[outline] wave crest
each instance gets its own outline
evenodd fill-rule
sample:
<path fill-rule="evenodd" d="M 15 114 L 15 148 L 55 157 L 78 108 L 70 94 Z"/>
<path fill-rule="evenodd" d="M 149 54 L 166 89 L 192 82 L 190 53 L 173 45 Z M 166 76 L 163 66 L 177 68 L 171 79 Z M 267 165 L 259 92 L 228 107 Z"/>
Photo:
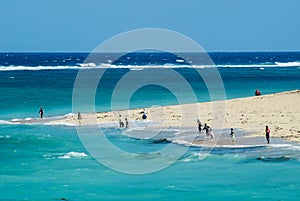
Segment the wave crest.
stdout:
<path fill-rule="evenodd" d="M 94 63 L 81 63 L 74 66 L 0 66 L 0 71 L 28 71 L 51 70 L 68 70 L 91 69 L 96 69 L 119 68 L 123 68 L 133 70 L 140 70 L 150 68 L 211 68 L 215 67 L 220 68 L 255 68 L 278 67 L 300 67 L 300 61 L 294 61 L 292 62 L 279 62 L 269 63 L 271 62 L 256 64 L 227 64 L 205 65 L 190 65 L 180 62 L 175 63 L 177 64 L 170 63 L 162 64 L 154 65 L 156 64 L 134 65 L 117 65 L 109 63 L 102 63 L 98 65 Z"/>

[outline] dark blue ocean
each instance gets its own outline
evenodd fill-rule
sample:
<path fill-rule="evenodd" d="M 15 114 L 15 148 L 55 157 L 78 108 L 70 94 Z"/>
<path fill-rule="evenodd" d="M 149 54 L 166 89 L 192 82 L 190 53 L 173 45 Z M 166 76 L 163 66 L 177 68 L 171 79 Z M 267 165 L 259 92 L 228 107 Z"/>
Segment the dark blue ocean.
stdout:
<path fill-rule="evenodd" d="M 296 144 L 286 144 L 267 146 L 214 148 L 206 158 L 202 160 L 199 154 L 201 147 L 190 147 L 180 159 L 165 169 L 151 173 L 134 175 L 118 172 L 103 165 L 95 160 L 81 142 L 74 126 L 50 125 L 11 124 L 14 120 L 37 118 L 40 105 L 44 107 L 45 119 L 74 113 L 72 106 L 74 99 L 73 90 L 79 72 L 85 72 L 92 77 L 86 78 L 82 94 L 89 92 L 89 84 L 96 80 L 91 75 L 102 75 L 96 87 L 94 99 L 96 112 L 112 111 L 112 101 L 117 109 L 139 108 L 195 102 L 202 102 L 253 96 L 257 88 L 264 94 L 268 94 L 300 89 L 300 52 L 208 53 L 215 66 L 205 66 L 198 54 L 186 53 L 185 59 L 171 53 L 149 52 L 136 52 L 127 54 L 115 60 L 113 53 L 100 54 L 87 61 L 89 53 L 0 53 L 0 200 L 206 200 L 299 200 L 300 192 L 300 146 Z M 121 134 L 118 128 L 109 127 L 102 130 L 110 141 L 119 148 L 137 154 L 146 161 L 148 157 L 147 153 L 164 148 L 169 142 L 158 143 L 151 140 L 132 138 Z M 157 84 L 139 85 L 142 81 L 151 79 L 169 83 L 176 93 Z M 112 97 L 118 86 L 121 90 L 117 93 L 125 96 L 130 95 L 129 102 L 114 101 Z M 185 82 L 189 84 L 196 99 L 192 100 L 184 87 Z M 200 75 L 211 75 L 212 69 L 219 74 L 220 80 L 213 76 L 206 80 Z M 182 84 L 174 77 L 165 77 L 171 71 L 185 80 Z M 86 101 L 82 99 L 81 112 L 91 112 Z M 218 88 L 213 86 L 224 86 L 223 92 Z M 128 90 L 136 86 L 134 93 Z M 116 159 L 120 156 L 110 156 Z M 217 94 L 212 98 L 211 93 Z M 173 144 L 180 147 L 185 145 Z M 180 101 L 176 97 L 183 97 Z M 123 83 L 120 87 L 117 83 Z"/>

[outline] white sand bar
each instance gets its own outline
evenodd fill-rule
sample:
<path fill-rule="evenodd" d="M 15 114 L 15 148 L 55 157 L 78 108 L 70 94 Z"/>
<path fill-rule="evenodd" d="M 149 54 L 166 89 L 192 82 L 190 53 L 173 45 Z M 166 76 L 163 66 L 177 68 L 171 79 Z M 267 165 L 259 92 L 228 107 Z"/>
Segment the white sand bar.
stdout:
<path fill-rule="evenodd" d="M 187 127 L 197 127 L 196 120 L 198 117 L 202 123 L 207 123 L 214 128 L 218 127 L 212 125 L 222 125 L 217 129 L 228 128 L 238 128 L 244 131 L 251 133 L 251 136 L 264 136 L 265 128 L 266 124 L 271 128 L 271 137 L 280 137 L 286 140 L 296 142 L 300 142 L 300 90 L 296 90 L 287 92 L 258 96 L 221 101 L 169 106 L 146 108 L 148 120 L 159 123 L 160 124 L 153 124 L 154 127 L 178 127 L 182 126 Z M 82 119 L 78 121 L 77 114 L 70 115 L 63 119 L 53 121 L 53 123 L 58 123 L 78 125 L 105 124 L 109 124 L 117 126 L 120 116 L 123 122 L 126 116 L 130 123 L 142 121 L 141 109 L 97 113 L 93 114 L 82 114 Z M 217 102 L 217 110 L 212 109 Z M 217 119 L 217 123 L 213 122 Z"/>

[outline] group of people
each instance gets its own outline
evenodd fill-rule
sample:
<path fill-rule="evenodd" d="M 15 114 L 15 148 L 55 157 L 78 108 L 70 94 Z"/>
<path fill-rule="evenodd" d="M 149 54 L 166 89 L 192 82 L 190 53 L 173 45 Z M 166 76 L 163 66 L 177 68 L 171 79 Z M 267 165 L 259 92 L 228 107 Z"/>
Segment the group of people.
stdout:
<path fill-rule="evenodd" d="M 207 137 L 211 137 L 209 138 L 212 139 L 214 138 L 214 135 L 210 126 L 206 123 L 205 122 L 202 129 L 202 124 L 200 120 L 198 119 L 197 118 L 198 129 L 199 133 L 202 133 L 202 131 L 205 131 Z"/>
<path fill-rule="evenodd" d="M 125 124 L 123 120 L 122 122 L 122 115 L 119 115 L 119 127 L 121 128 L 125 128 L 123 127 L 128 128 L 129 128 L 129 123 L 127 118 L 123 119 L 125 120 Z M 143 110 L 143 111 L 140 112 L 141 115 L 142 113 L 142 120 L 146 120 L 148 116 L 147 117 L 147 112 L 145 107 Z"/>
<path fill-rule="evenodd" d="M 201 122 L 198 118 L 197 121 L 198 129 L 199 133 L 202 133 L 202 131 L 205 131 L 207 137 L 211 137 L 209 138 L 212 139 L 214 138 L 214 135 L 210 126 L 206 123 L 205 122 L 203 126 Z M 129 123 L 127 118 L 123 119 L 125 120 L 125 123 L 123 122 L 121 118 L 123 116 L 119 115 L 119 127 L 122 128 L 127 128 L 129 127 Z M 265 135 L 268 145 L 270 142 L 270 129 L 267 125 L 265 131 Z M 234 143 L 236 140 L 233 129 L 232 127 L 230 132 L 231 140 Z M 42 119 L 44 114 L 44 110 L 42 106 L 41 106 L 39 111 L 38 114 L 39 114 L 41 119 Z M 147 119 L 147 115 L 146 110 L 145 108 L 144 111 L 140 112 L 144 115 L 142 115 L 142 119 Z M 80 111 L 79 113 L 78 111 L 78 120 L 81 120 L 82 118 Z"/>
<path fill-rule="evenodd" d="M 200 120 L 198 118 L 197 120 L 198 130 L 201 135 L 202 131 L 205 131 L 206 132 L 206 136 L 209 136 L 212 140 L 214 137 L 214 135 L 211 128 L 207 124 L 206 122 L 203 127 L 202 129 L 202 124 Z M 268 144 L 270 144 L 270 129 L 267 125 L 265 131 L 265 136 Z M 231 142 L 234 143 L 235 143 L 236 139 L 235 134 L 233 128 L 231 128 L 230 131 Z"/>
<path fill-rule="evenodd" d="M 145 107 L 144 110 L 140 112 L 142 115 L 142 119 L 145 120 L 147 119 L 147 112 Z"/>
<path fill-rule="evenodd" d="M 270 144 L 270 129 L 267 125 L 265 131 L 265 132 L 267 143 Z M 231 134 L 230 132 L 232 142 L 235 142 L 236 139 L 234 133 L 233 128 L 231 128 Z"/>
<path fill-rule="evenodd" d="M 121 128 L 125 128 L 123 127 L 128 128 L 129 128 L 129 123 L 127 118 L 123 119 L 125 120 L 125 124 L 122 120 L 122 116 L 120 114 L 119 117 L 119 127 Z"/>

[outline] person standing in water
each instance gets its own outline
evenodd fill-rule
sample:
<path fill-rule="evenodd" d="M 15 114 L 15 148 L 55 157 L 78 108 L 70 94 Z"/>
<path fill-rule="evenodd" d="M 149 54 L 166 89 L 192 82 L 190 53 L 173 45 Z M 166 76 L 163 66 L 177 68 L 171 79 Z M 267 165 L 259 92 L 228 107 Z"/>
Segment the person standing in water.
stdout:
<path fill-rule="evenodd" d="M 198 118 L 197 120 L 198 130 L 200 134 L 202 130 L 202 125 L 200 120 Z"/>
<path fill-rule="evenodd" d="M 44 111 L 42 106 L 41 105 L 38 115 L 39 113 L 41 120 L 43 117 Z"/>
<path fill-rule="evenodd" d="M 267 125 L 266 127 L 266 131 L 265 129 L 267 143 L 270 144 L 270 129 Z"/>
<path fill-rule="evenodd" d="M 206 136 L 211 138 L 212 140 L 214 137 L 214 135 L 210 126 L 207 125 L 207 123 L 205 123 L 203 129 L 204 130 L 206 131 Z"/>
<path fill-rule="evenodd" d="M 230 132 L 231 140 L 233 143 L 234 143 L 236 139 L 234 133 L 233 128 L 231 128 L 231 134 Z"/>
<path fill-rule="evenodd" d="M 204 130 L 205 130 L 207 137 L 208 135 L 209 129 L 209 125 L 208 127 L 207 123 L 204 123 L 203 131 Z"/>
<path fill-rule="evenodd" d="M 119 127 L 122 128 L 124 127 L 124 123 L 121 118 L 123 116 L 119 115 Z"/>
<path fill-rule="evenodd" d="M 129 123 L 127 118 L 125 118 L 125 127 L 128 128 L 129 128 Z"/>

